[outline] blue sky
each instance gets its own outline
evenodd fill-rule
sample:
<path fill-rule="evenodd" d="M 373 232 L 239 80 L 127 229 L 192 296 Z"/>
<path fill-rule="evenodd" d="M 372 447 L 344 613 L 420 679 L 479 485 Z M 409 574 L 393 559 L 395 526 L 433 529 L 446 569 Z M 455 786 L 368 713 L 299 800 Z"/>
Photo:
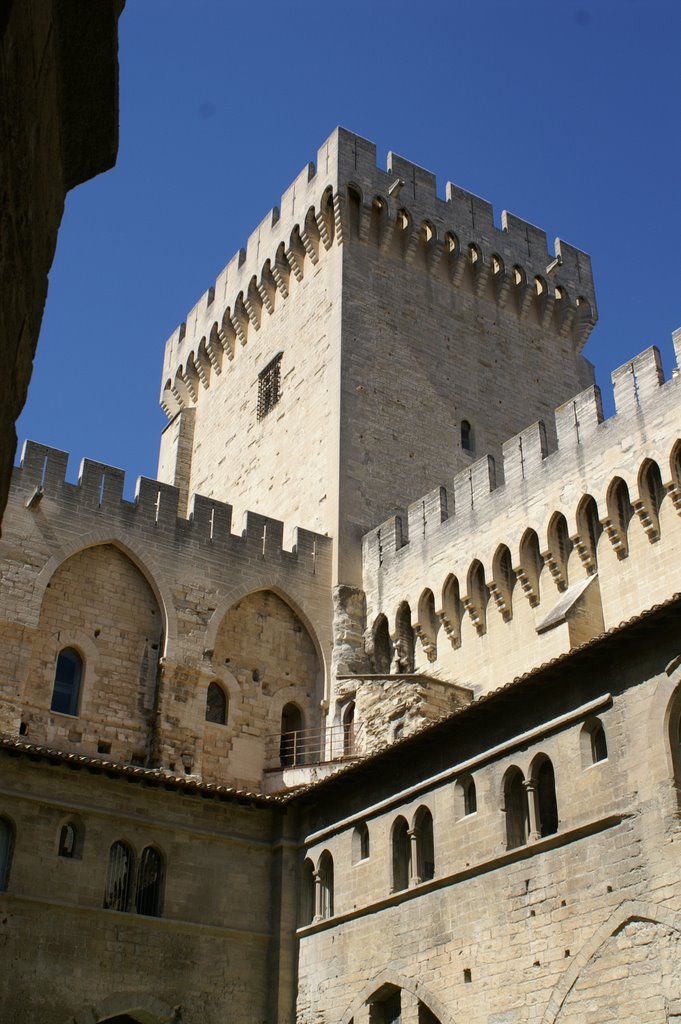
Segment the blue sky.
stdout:
<path fill-rule="evenodd" d="M 436 173 L 440 195 L 448 179 L 493 202 L 497 224 L 504 208 L 591 253 L 601 316 L 585 352 L 594 364 L 610 410 L 610 370 L 652 343 L 661 347 L 667 376 L 673 364 L 670 332 L 681 323 L 681 232 L 679 104 L 681 97 L 681 3 L 650 0 L 573 0 L 534 2 L 351 0 L 332 5 L 323 0 L 265 0 L 251 5 L 214 0 L 129 0 L 120 22 L 121 126 L 119 158 L 115 169 L 76 189 L 67 199 L 28 402 L 18 426 L 20 444 L 26 436 L 71 452 L 69 477 L 74 480 L 83 455 L 122 467 L 127 473 L 126 494 L 131 495 L 137 475 L 155 476 L 159 434 L 166 421 L 158 405 L 163 343 L 338 123 L 376 142 L 382 165 L 390 149 Z"/>

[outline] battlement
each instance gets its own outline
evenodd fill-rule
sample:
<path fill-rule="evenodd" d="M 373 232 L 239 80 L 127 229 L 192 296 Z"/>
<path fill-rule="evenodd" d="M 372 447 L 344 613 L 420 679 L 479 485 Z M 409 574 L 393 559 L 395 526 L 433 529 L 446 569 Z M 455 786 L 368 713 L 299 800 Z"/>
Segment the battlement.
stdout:
<path fill-rule="evenodd" d="M 196 404 L 201 387 L 208 388 L 213 374 L 220 375 L 250 338 L 304 277 L 308 260 L 314 267 L 331 247 L 355 239 L 393 253 L 428 272 L 444 274 L 453 287 L 468 287 L 479 297 L 486 296 L 519 316 L 534 315 L 539 323 L 572 338 L 577 351 L 582 348 L 598 316 L 590 260 L 586 254 L 557 238 L 550 252 L 545 231 L 503 210 L 500 227 L 495 226 L 492 205 L 448 181 L 444 200 L 438 197 L 435 175 L 391 152 L 385 170 L 377 166 L 375 144 L 338 127 L 319 149 L 316 162 L 307 165 L 259 225 L 166 343 L 160 401 L 170 419 L 181 409 Z"/>
<path fill-rule="evenodd" d="M 434 551 L 454 542 L 455 538 L 465 538 L 471 557 L 481 558 L 489 569 L 497 543 L 519 542 L 526 528 L 533 528 L 540 537 L 546 537 L 549 518 L 556 510 L 538 500 L 550 486 L 580 496 L 589 495 L 596 500 L 604 526 L 612 519 L 607 500 L 612 477 L 602 478 L 597 474 L 598 458 L 606 449 L 616 453 L 617 477 L 626 483 L 634 510 L 645 518 L 648 499 L 639 474 L 645 457 L 658 462 L 662 485 L 681 504 L 681 487 L 678 436 L 674 415 L 678 408 L 681 385 L 678 369 L 665 381 L 658 348 L 650 347 L 612 373 L 616 415 L 604 420 L 600 391 L 594 385 L 555 410 L 556 447 L 549 451 L 545 423 L 536 422 L 504 443 L 501 466 L 488 454 L 455 476 L 449 487 L 439 486 L 365 535 L 362 543 L 365 573 L 389 574 L 408 548 L 413 559 L 423 550 L 424 566 Z M 584 525 L 578 522 L 578 500 L 558 510 L 565 516 L 569 537 L 578 540 Z M 672 334 L 678 364 L 681 360 L 681 329 Z M 518 535 L 510 538 L 499 535 L 493 542 L 495 523 L 502 532 Z M 636 445 L 632 439 L 640 436 L 642 444 Z"/>
<path fill-rule="evenodd" d="M 12 491 L 38 516 L 43 501 L 53 501 L 85 527 L 87 511 L 101 517 L 100 529 L 114 528 L 129 531 L 138 530 L 183 546 L 194 545 L 202 553 L 209 549 L 221 554 L 235 554 L 243 558 L 278 563 L 296 563 L 307 572 L 315 573 L 318 559 L 330 559 L 331 538 L 299 528 L 292 529 L 290 547 L 285 546 L 284 525 L 281 521 L 247 511 L 240 534 L 232 532 L 232 505 L 196 494 L 191 498 L 188 518 L 178 516 L 179 488 L 144 477 L 138 479 L 133 502 L 123 500 L 125 475 L 123 470 L 87 459 L 81 461 L 77 484 L 67 482 L 68 453 L 31 441 L 25 441 L 20 465 L 13 470 Z"/>

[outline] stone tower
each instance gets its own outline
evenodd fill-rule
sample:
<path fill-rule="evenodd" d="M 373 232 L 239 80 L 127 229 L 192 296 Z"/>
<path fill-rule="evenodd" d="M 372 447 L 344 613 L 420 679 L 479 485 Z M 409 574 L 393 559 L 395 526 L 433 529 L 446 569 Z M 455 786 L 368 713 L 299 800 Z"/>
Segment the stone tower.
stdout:
<path fill-rule="evenodd" d="M 589 256 L 558 240 L 549 254 L 545 232 L 505 212 L 498 228 L 488 203 L 448 182 L 444 201 L 437 196 L 435 175 L 391 153 L 385 171 L 377 167 L 375 145 L 338 127 L 273 209 L 166 343 L 161 400 L 170 420 L 160 444 L 159 479 L 179 487 L 183 502 L 194 492 L 232 503 L 237 515 L 250 507 L 334 538 L 334 583 L 361 587 L 361 537 L 367 530 L 487 453 L 494 459 L 506 439 L 539 418 L 550 422 L 553 409 L 593 382 L 592 366 L 579 354 L 597 315 Z"/>

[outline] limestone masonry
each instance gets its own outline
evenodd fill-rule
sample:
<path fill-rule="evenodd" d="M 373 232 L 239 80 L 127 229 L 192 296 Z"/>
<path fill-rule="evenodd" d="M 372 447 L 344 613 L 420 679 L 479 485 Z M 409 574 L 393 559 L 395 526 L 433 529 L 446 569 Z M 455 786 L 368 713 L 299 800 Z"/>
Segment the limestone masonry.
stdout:
<path fill-rule="evenodd" d="M 272 1024 L 681 1023 L 681 888 L 679 877 L 681 758 L 681 587 L 681 448 L 678 369 L 666 380 L 655 347 L 613 372 L 615 415 L 605 420 L 591 365 L 581 352 L 598 316 L 589 256 L 504 211 L 498 228 L 490 204 L 448 182 L 441 200 L 433 174 L 391 153 L 382 171 L 372 143 L 338 128 L 166 342 L 160 400 L 170 420 L 161 439 L 158 480 L 140 479 L 133 502 L 123 500 L 123 471 L 85 459 L 74 482 L 66 453 L 27 441 L 1 528 L 0 943 L 3 949 L 0 1020 L 60 1024 L 220 1024 L 229 1018 Z"/>

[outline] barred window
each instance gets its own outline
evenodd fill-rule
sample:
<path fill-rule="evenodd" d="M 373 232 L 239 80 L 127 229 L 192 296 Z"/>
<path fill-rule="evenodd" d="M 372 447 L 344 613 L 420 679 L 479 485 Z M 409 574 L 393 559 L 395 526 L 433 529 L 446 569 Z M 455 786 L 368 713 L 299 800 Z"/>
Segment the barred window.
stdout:
<path fill-rule="evenodd" d="M 133 862 L 132 851 L 125 842 L 117 841 L 110 848 L 103 908 L 124 912 L 128 910 Z"/>
<path fill-rule="evenodd" d="M 257 420 L 262 420 L 278 402 L 280 398 L 280 366 L 283 353 L 279 353 L 258 375 Z"/>
<path fill-rule="evenodd" d="M 163 873 L 161 855 L 152 847 L 146 847 L 142 852 L 140 859 L 135 900 L 135 907 L 139 914 L 150 916 L 161 916 L 161 904 Z"/>

